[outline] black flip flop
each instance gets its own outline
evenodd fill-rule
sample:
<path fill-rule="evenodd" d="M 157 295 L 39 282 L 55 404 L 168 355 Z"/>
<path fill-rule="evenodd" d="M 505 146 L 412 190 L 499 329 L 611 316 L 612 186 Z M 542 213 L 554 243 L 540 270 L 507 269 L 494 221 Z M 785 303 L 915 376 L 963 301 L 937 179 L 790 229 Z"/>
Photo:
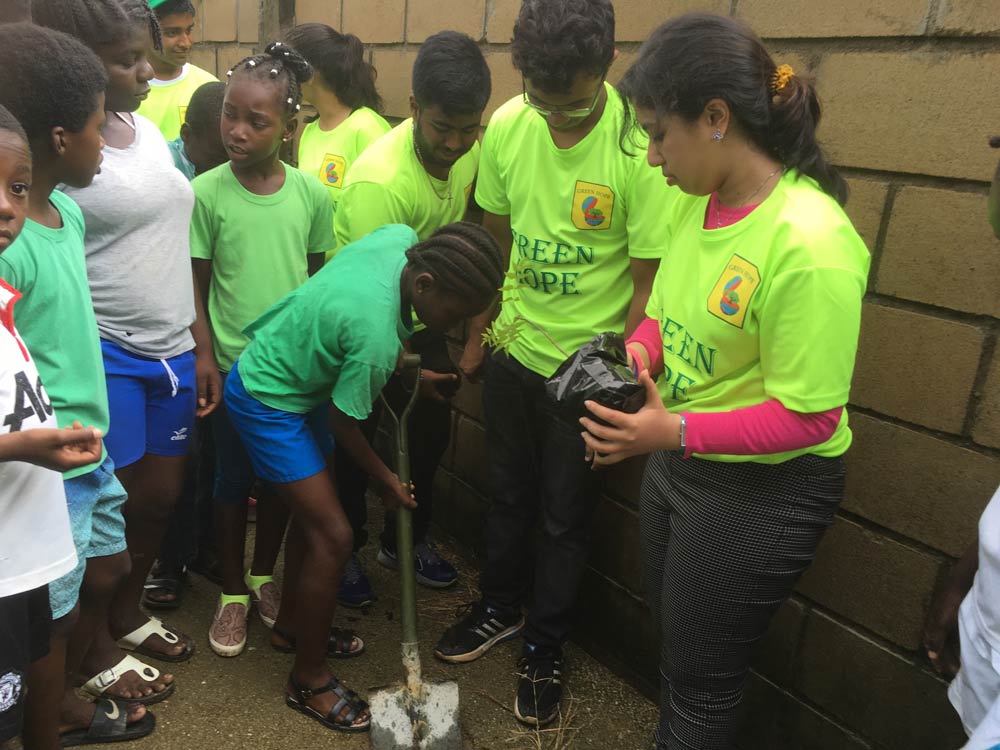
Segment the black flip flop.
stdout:
<path fill-rule="evenodd" d="M 155 727 L 155 716 L 147 711 L 143 718 L 134 723 L 128 724 L 128 708 L 109 699 L 102 699 L 96 702 L 94 715 L 89 728 L 74 730 L 60 735 L 60 747 L 69 747 L 120 742 L 139 739 L 150 734 Z"/>
<path fill-rule="evenodd" d="M 180 569 L 164 567 L 157 561 L 145 583 L 142 599 L 142 605 L 151 610 L 175 610 L 181 606 L 184 592 L 187 581 L 187 569 L 183 565 Z M 155 590 L 162 591 L 173 596 L 173 599 L 164 601 L 151 598 L 148 593 Z"/>

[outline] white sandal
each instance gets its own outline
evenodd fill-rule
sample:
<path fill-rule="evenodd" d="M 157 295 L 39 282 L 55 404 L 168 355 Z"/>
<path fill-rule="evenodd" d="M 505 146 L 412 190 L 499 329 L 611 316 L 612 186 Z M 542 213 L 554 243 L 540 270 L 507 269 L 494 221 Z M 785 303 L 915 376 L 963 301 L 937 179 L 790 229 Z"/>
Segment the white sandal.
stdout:
<path fill-rule="evenodd" d="M 145 683 L 152 684 L 158 680 L 161 673 L 155 668 L 128 654 L 119 663 L 103 671 L 86 682 L 81 686 L 81 690 L 95 699 L 106 698 L 123 702 L 136 703 L 146 705 L 157 703 L 169 697 L 175 691 L 175 685 L 170 683 L 161 691 L 153 693 L 147 696 L 126 699 L 108 695 L 106 691 L 131 671 L 139 675 Z"/>
<path fill-rule="evenodd" d="M 122 649 L 163 661 L 175 663 L 189 660 L 194 653 L 195 645 L 188 637 L 183 640 L 185 648 L 180 654 L 171 655 L 160 652 L 143 645 L 147 638 L 155 634 L 170 645 L 181 643 L 181 636 L 164 626 L 161 620 L 152 616 L 145 624 L 118 639 L 118 644 Z"/>

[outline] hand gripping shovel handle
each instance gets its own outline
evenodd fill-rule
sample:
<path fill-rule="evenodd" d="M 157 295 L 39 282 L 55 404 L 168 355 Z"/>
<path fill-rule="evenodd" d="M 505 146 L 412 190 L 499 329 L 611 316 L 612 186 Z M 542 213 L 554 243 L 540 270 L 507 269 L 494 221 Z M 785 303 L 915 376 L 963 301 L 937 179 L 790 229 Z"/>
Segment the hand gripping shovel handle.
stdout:
<path fill-rule="evenodd" d="M 416 584 L 411 509 L 401 506 L 397 512 L 396 536 L 401 588 L 401 614 L 404 662 L 407 668 L 411 688 L 420 681 L 419 660 L 414 661 L 417 640 L 416 613 Z M 382 394 L 381 399 L 387 412 L 394 423 L 393 433 L 396 451 L 397 474 L 404 487 L 409 488 L 411 479 L 408 446 L 408 418 L 418 397 L 420 378 L 420 354 L 404 354 L 402 359 L 403 373 L 415 371 L 412 393 L 401 414 L 397 415 Z"/>

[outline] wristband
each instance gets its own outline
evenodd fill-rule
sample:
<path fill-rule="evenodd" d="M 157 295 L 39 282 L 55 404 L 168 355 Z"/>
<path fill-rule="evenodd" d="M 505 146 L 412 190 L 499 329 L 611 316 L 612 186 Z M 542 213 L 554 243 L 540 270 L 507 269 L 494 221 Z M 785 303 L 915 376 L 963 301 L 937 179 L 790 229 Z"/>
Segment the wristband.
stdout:
<path fill-rule="evenodd" d="M 686 453 L 686 430 L 687 426 L 686 421 L 686 416 L 682 414 L 680 415 L 679 438 L 679 451 L 682 453 Z"/>

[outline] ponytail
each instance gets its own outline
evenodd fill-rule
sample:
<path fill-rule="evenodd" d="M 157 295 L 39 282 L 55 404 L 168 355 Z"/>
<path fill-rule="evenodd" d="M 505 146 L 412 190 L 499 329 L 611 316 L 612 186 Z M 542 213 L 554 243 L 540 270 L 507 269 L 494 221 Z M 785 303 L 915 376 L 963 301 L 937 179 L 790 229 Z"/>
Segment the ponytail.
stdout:
<path fill-rule="evenodd" d="M 343 34 L 324 24 L 310 23 L 294 27 L 287 35 L 287 40 L 313 67 L 328 88 L 333 91 L 341 102 L 352 109 L 367 107 L 380 113 L 384 104 L 376 88 L 376 70 L 366 59 L 366 52 L 363 42 L 353 34 Z"/>
<path fill-rule="evenodd" d="M 618 84 L 619 91 L 636 106 L 653 110 L 659 117 L 674 114 L 689 122 L 697 121 L 711 99 L 724 99 L 742 134 L 761 150 L 773 156 L 786 168 L 795 170 L 814 179 L 825 192 L 842 204 L 847 200 L 847 186 L 835 167 L 829 163 L 816 139 L 816 128 L 820 120 L 820 106 L 813 84 L 784 65 L 777 67 L 762 42 L 751 29 L 741 22 L 727 17 L 693 12 L 676 18 L 656 29 L 642 46 L 636 60 Z M 635 127 L 630 118 L 625 126 Z"/>
<path fill-rule="evenodd" d="M 793 168 L 815 180 L 823 190 L 842 205 L 846 202 L 848 194 L 847 183 L 836 168 L 830 164 L 816 139 L 816 130 L 820 121 L 821 109 L 812 80 L 793 74 L 772 97 L 771 120 L 767 135 L 767 150 L 775 155 L 786 167 Z"/>

